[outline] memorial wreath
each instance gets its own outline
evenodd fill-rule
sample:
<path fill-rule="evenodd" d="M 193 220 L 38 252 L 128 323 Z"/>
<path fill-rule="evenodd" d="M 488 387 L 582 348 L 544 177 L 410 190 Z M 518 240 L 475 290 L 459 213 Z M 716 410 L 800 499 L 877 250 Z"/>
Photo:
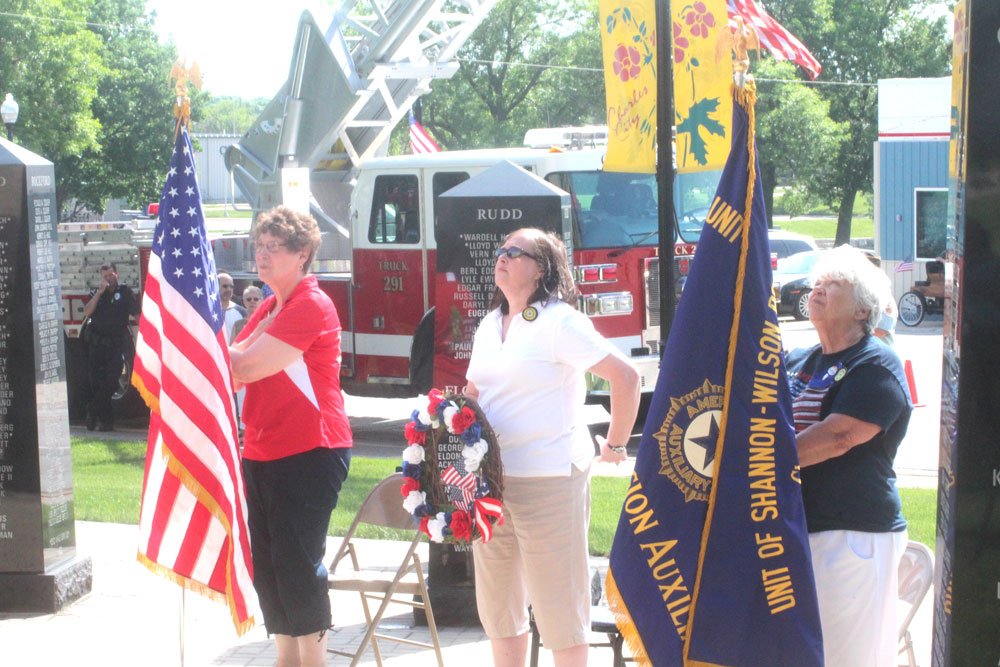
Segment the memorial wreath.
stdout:
<path fill-rule="evenodd" d="M 404 430 L 408 445 L 403 453 L 403 505 L 433 542 L 468 543 L 481 538 L 485 543 L 491 539 L 494 524 L 502 524 L 502 495 L 503 473 L 496 436 L 478 405 L 472 398 L 462 395 L 445 395 L 433 388 L 428 395 L 428 404 L 425 410 L 414 410 Z M 443 470 L 439 464 L 439 447 L 449 442 L 449 434 L 459 436 L 463 444 L 461 456 Z"/>

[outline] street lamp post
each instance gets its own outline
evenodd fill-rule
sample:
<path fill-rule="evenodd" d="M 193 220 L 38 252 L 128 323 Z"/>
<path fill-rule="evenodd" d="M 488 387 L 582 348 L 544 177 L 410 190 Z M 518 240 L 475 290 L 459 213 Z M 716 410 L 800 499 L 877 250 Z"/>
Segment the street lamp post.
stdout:
<path fill-rule="evenodd" d="M 8 141 L 12 141 L 13 131 L 13 127 L 17 120 L 19 112 L 19 105 L 14 99 L 11 93 L 7 93 L 2 105 L 0 105 L 0 114 L 7 129 L 7 137 Z"/>

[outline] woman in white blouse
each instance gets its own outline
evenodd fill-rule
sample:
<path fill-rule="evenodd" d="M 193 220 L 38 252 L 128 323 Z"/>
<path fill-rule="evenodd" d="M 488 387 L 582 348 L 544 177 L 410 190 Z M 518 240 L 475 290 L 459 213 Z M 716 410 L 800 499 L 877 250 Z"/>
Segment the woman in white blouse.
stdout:
<path fill-rule="evenodd" d="M 556 666 L 587 664 L 590 603 L 587 533 L 590 507 L 589 474 L 594 448 L 582 412 L 586 389 L 584 373 L 588 371 L 610 382 L 611 416 L 606 439 L 599 437 L 602 460 L 619 463 L 627 458 L 625 449 L 639 406 L 639 377 L 637 371 L 576 307 L 578 293 L 573 282 L 565 247 L 556 235 L 526 227 L 510 234 L 496 253 L 495 280 L 498 289 L 491 309 L 477 329 L 467 379 L 466 393 L 476 398 L 497 434 L 504 471 L 504 525 L 495 527 L 491 542 L 474 544 L 478 612 L 491 642 L 495 665 L 517 667 L 524 665 L 529 642 L 528 604 L 532 609 L 544 646 L 552 650 Z"/>

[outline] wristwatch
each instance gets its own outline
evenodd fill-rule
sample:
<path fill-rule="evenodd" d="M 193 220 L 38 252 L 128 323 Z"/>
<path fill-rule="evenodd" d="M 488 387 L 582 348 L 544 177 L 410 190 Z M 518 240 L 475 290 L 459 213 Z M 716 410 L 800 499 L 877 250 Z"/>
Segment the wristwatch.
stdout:
<path fill-rule="evenodd" d="M 617 454 L 625 453 L 626 451 L 626 446 L 622 445 L 623 446 L 610 446 L 609 444 L 609 449 L 613 452 Z"/>

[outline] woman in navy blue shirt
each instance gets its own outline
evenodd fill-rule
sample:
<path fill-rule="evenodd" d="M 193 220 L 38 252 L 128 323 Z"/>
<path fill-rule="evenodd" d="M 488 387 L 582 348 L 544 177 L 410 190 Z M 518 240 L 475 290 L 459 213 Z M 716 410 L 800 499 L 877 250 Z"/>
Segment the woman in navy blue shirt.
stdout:
<path fill-rule="evenodd" d="M 814 269 L 814 282 L 809 301 L 810 317 L 821 343 L 810 350 L 792 352 L 789 372 L 803 492 L 821 618 L 826 664 L 832 667 L 895 665 L 897 637 L 895 610 L 897 594 L 897 568 L 908 539 L 892 463 L 908 426 L 911 404 L 902 365 L 895 352 L 872 335 L 891 296 L 888 278 L 857 250 L 844 245 L 830 252 Z"/>

